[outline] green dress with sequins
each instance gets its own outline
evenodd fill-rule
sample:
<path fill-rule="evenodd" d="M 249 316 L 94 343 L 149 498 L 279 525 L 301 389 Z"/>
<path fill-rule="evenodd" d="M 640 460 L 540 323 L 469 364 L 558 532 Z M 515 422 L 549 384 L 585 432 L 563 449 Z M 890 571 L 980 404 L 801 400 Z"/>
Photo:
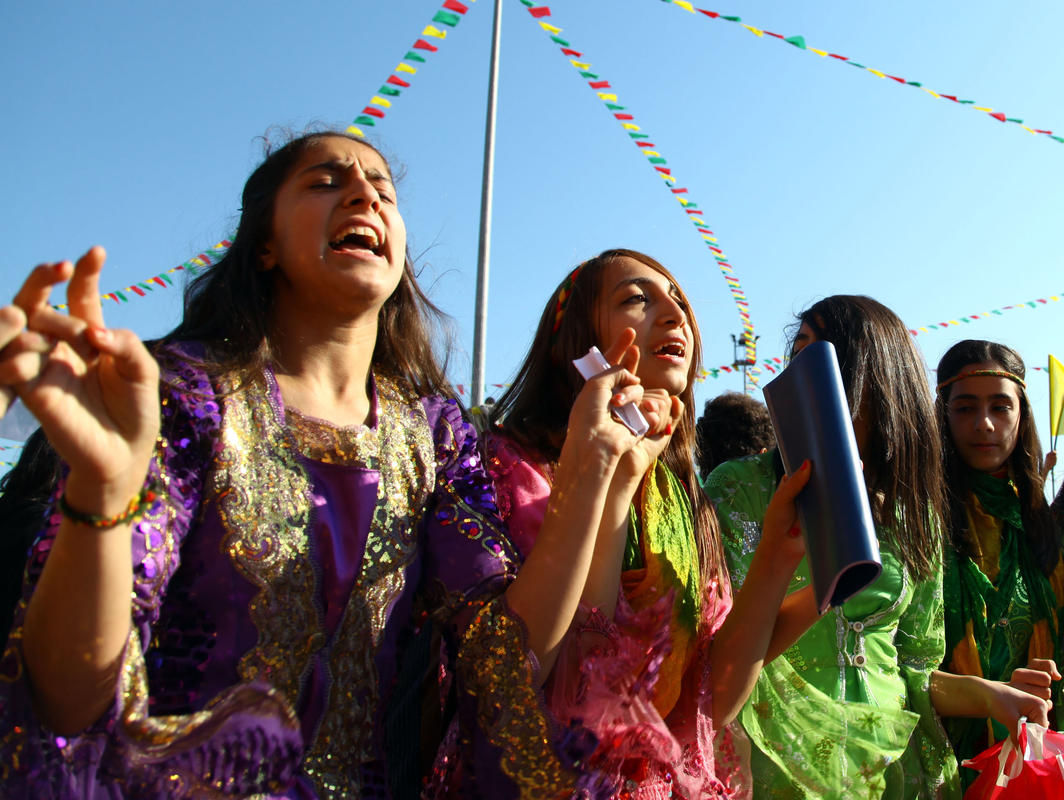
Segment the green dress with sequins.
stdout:
<path fill-rule="evenodd" d="M 869 588 L 816 622 L 797 643 L 765 667 L 738 718 L 753 744 L 752 765 L 755 798 L 960 798 L 956 761 L 929 697 L 929 678 L 945 653 L 941 570 L 930 580 L 914 582 L 881 535 L 882 574 Z M 741 586 L 761 535 L 761 521 L 777 482 L 771 452 L 721 465 L 708 477 L 704 488 L 716 506 L 734 588 Z M 792 579 L 791 592 L 809 584 L 808 564 L 803 560 Z"/>

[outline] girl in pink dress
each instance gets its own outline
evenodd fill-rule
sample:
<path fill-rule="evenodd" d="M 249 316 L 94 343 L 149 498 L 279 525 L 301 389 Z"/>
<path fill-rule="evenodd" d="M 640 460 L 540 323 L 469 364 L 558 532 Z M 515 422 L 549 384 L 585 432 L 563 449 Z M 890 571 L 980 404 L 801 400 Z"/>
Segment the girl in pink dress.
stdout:
<path fill-rule="evenodd" d="M 726 728 L 749 692 L 763 661 L 781 651 L 798 634 L 776 617 L 789 580 L 803 553 L 792 500 L 808 479 L 809 465 L 784 480 L 771 508 L 768 534 L 741 595 L 732 597 L 713 511 L 699 490 L 694 471 L 695 423 L 692 381 L 700 365 L 700 336 L 685 295 L 665 268 L 644 253 L 611 249 L 577 267 L 554 292 L 543 314 L 530 351 L 514 383 L 492 411 L 492 430 L 486 439 L 487 466 L 495 482 L 500 510 L 526 562 L 554 560 L 559 580 L 539 587 L 544 595 L 575 587 L 550 641 L 534 642 L 549 709 L 564 723 L 582 722 L 599 740 L 586 768 L 612 782 L 612 796 L 626 798 L 694 798 L 740 796 L 749 792 L 742 741 Z M 585 383 L 571 363 L 596 344 L 615 368 Z M 611 414 L 611 408 L 636 400 L 651 428 L 645 436 L 635 436 Z M 574 506 L 574 494 L 582 505 L 581 516 L 560 516 L 560 505 Z M 574 559 L 573 539 L 584 543 Z"/>

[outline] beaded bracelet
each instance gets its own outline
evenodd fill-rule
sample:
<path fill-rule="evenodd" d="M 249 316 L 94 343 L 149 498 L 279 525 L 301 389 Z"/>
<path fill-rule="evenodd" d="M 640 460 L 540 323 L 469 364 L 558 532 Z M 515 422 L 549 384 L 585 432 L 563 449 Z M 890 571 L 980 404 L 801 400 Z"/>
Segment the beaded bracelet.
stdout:
<path fill-rule="evenodd" d="M 58 499 L 58 507 L 61 514 L 68 519 L 98 529 L 109 528 L 129 522 L 143 514 L 158 497 L 154 486 L 148 486 L 143 488 L 129 503 L 124 511 L 110 517 L 85 513 L 73 508 L 68 502 L 64 494 Z"/>

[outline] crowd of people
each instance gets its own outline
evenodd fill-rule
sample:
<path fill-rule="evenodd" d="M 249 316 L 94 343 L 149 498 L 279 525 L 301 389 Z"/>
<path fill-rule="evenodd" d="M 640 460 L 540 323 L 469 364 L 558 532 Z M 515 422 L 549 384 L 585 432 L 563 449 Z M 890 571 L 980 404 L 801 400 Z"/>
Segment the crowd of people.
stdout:
<path fill-rule="evenodd" d="M 693 383 L 701 364 L 700 331 L 684 290 L 666 267 L 640 251 L 609 249 L 573 268 L 548 298 L 529 351 L 512 384 L 475 427 L 446 379 L 436 333 L 440 314 L 416 284 L 390 167 L 376 147 L 346 133 L 300 135 L 267 155 L 244 186 L 238 229 L 224 258 L 189 283 L 182 322 L 156 342 L 104 326 L 98 287 L 104 251 L 35 268 L 0 318 L 0 415 L 17 395 L 42 426 L 3 486 L 2 624 L 9 629 L 0 669 L 0 795 L 31 798 L 252 797 L 315 798 L 959 798 L 970 777 L 958 762 L 1015 733 L 1020 718 L 1051 726 L 1060 696 L 1064 573 L 1060 497 L 1051 509 L 1044 496 L 1045 468 L 1018 354 L 996 342 L 961 341 L 942 357 L 934 392 L 914 341 L 895 313 L 866 296 L 830 296 L 801 313 L 791 353 L 820 340 L 836 348 L 882 557 L 883 573 L 868 589 L 822 615 L 815 604 L 796 502 L 817 464 L 785 472 L 763 407 L 743 396 L 719 397 L 697 423 Z M 572 363 L 595 346 L 613 367 L 584 380 Z M 618 412 L 630 404 L 643 413 L 646 431 L 626 425 Z M 67 314 L 50 306 L 50 292 L 65 283 Z"/>

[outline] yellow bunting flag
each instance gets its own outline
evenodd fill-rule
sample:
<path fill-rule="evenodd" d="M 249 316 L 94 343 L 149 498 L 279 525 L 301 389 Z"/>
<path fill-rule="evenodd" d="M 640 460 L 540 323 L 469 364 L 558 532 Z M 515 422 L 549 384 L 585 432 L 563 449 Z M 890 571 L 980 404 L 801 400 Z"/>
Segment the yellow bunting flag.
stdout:
<path fill-rule="evenodd" d="M 388 100 L 379 96 L 374 96 L 370 102 L 373 105 L 377 105 L 386 108 L 390 108 L 392 103 Z"/>
<path fill-rule="evenodd" d="M 616 103 L 618 99 L 618 95 L 614 94 L 598 92 L 598 97 L 605 102 L 612 102 Z"/>
<path fill-rule="evenodd" d="M 765 31 L 743 23 L 742 22 L 742 26 L 750 32 L 759 37 L 763 37 Z"/>
<path fill-rule="evenodd" d="M 806 47 L 807 50 L 816 54 L 821 57 L 825 57 L 828 55 L 827 51 L 821 50 L 816 49 L 811 47 Z"/>
<path fill-rule="evenodd" d="M 540 26 L 546 31 L 553 34 L 557 34 L 561 33 L 561 29 L 546 22 L 540 21 Z"/>
<path fill-rule="evenodd" d="M 570 63 L 576 68 L 582 70 L 586 70 L 590 69 L 591 65 L 590 63 L 582 62 L 570 59 Z"/>
<path fill-rule="evenodd" d="M 874 75 L 881 78 L 885 78 L 885 73 L 876 69 L 870 67 L 866 67 L 867 71 Z"/>
<path fill-rule="evenodd" d="M 364 132 L 359 128 L 353 125 L 351 125 L 346 128 L 346 132 L 356 136 L 364 138 Z"/>
<path fill-rule="evenodd" d="M 1049 381 L 1050 387 L 1050 434 L 1054 437 L 1058 435 L 1064 413 L 1064 365 L 1054 355 L 1049 355 L 1048 360 Z"/>
<path fill-rule="evenodd" d="M 417 70 L 413 67 L 405 63 L 401 63 L 395 68 L 394 72 L 399 72 L 411 74 L 416 74 Z"/>
<path fill-rule="evenodd" d="M 674 4 L 682 8 L 683 8 L 691 13 L 695 13 L 695 10 L 692 4 L 686 0 L 673 0 Z"/>
<path fill-rule="evenodd" d="M 446 38 L 446 31 L 441 30 L 429 24 L 422 32 L 422 36 L 430 36 L 436 38 L 442 39 Z"/>

